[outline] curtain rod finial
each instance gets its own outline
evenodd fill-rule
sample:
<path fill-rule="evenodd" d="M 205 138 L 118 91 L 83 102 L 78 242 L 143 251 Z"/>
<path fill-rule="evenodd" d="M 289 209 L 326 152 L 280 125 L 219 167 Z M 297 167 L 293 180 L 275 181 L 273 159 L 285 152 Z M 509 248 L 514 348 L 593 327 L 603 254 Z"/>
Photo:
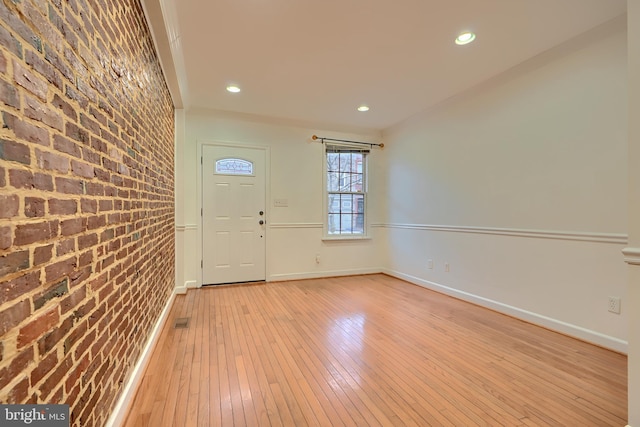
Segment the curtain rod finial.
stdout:
<path fill-rule="evenodd" d="M 380 143 L 378 146 L 380 147 L 378 148 L 382 148 L 380 149 L 384 148 L 384 143 Z"/>
<path fill-rule="evenodd" d="M 314 135 L 312 136 L 312 140 L 314 140 L 314 141 L 318 139 L 318 136 Z"/>

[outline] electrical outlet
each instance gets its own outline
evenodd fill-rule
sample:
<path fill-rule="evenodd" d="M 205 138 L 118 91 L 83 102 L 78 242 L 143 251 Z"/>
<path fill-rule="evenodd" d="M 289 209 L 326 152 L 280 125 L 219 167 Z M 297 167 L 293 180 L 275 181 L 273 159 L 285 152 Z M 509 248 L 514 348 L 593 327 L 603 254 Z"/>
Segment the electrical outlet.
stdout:
<path fill-rule="evenodd" d="M 445 272 L 449 272 L 450 271 L 450 267 L 449 263 L 445 263 L 444 266 L 444 268 Z"/>
<path fill-rule="evenodd" d="M 434 260 L 430 259 L 427 261 L 427 265 L 428 269 L 433 269 L 433 261 Z"/>
<path fill-rule="evenodd" d="M 615 297 L 609 296 L 608 299 L 608 311 L 616 314 L 620 314 L 621 310 L 621 301 L 620 297 Z"/>

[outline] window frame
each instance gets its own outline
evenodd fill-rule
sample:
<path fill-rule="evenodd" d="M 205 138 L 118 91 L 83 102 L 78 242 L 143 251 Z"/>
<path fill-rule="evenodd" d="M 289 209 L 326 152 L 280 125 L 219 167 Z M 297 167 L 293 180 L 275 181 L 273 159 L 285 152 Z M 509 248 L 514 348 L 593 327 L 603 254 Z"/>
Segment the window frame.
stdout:
<path fill-rule="evenodd" d="M 372 151 L 359 145 L 344 143 L 324 143 L 322 151 L 322 169 L 323 177 L 322 181 L 323 189 L 323 240 L 365 240 L 370 239 L 369 226 L 368 199 L 369 165 L 369 157 Z M 362 171 L 362 192 L 331 192 L 328 188 L 328 154 L 329 150 L 356 151 L 363 154 Z M 363 233 L 351 233 L 329 234 L 329 198 L 330 194 L 354 194 L 363 196 Z"/>

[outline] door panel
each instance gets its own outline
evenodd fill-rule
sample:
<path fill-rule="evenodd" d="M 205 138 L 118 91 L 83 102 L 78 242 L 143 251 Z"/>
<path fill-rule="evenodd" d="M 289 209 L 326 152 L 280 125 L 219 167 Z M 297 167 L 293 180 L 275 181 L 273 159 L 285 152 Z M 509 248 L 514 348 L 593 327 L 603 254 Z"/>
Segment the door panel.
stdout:
<path fill-rule="evenodd" d="M 266 218 L 259 213 L 265 211 L 265 151 L 260 149 L 237 147 L 207 145 L 203 147 L 203 219 L 203 284 L 218 284 L 265 280 L 265 225 L 258 223 Z M 221 172 L 216 172 L 216 162 L 224 159 L 237 159 L 237 161 L 221 162 L 225 165 Z"/>

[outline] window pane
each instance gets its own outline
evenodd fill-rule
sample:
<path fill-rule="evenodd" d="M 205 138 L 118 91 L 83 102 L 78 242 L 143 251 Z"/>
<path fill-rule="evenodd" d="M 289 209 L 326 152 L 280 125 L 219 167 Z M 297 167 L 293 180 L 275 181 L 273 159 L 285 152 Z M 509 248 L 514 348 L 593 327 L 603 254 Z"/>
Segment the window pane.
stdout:
<path fill-rule="evenodd" d="M 353 211 L 355 213 L 365 214 L 364 213 L 364 195 L 355 195 L 353 196 L 354 200 L 354 203 L 355 207 Z"/>
<path fill-rule="evenodd" d="M 327 173 L 327 190 L 333 192 L 338 192 L 339 190 L 340 174 L 337 172 L 333 172 L 331 171 Z"/>
<path fill-rule="evenodd" d="M 352 215 L 343 213 L 340 217 L 341 219 L 341 227 L 340 232 L 343 233 L 349 233 L 349 235 L 352 231 Z"/>
<path fill-rule="evenodd" d="M 351 153 L 340 153 L 340 170 L 343 172 L 350 172 L 351 170 Z"/>
<path fill-rule="evenodd" d="M 327 170 L 331 172 L 332 171 L 338 171 L 339 169 L 339 153 L 327 153 Z"/>
<path fill-rule="evenodd" d="M 364 214 L 362 213 L 363 214 L 358 214 L 354 215 L 355 221 L 354 220 L 353 232 L 355 233 L 364 234 Z"/>
<path fill-rule="evenodd" d="M 341 198 L 340 194 L 329 194 L 328 201 L 329 201 L 328 208 L 328 212 L 331 213 L 340 213 L 340 200 Z"/>
<path fill-rule="evenodd" d="M 331 234 L 340 234 L 340 215 L 338 214 L 329 214 L 328 217 L 328 233 Z"/>

